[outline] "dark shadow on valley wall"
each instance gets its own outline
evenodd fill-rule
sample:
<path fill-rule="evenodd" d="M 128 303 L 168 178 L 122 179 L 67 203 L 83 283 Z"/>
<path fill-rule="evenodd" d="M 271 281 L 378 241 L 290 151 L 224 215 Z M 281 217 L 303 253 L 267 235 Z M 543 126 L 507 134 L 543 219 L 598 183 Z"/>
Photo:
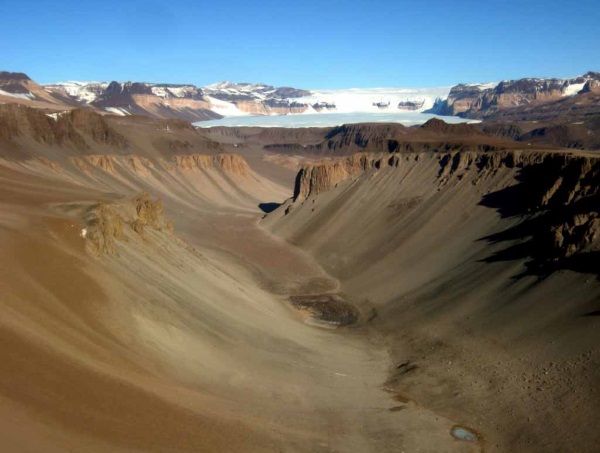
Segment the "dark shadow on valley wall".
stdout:
<path fill-rule="evenodd" d="M 519 223 L 502 231 L 479 239 L 495 244 L 506 243 L 507 247 L 481 260 L 487 262 L 524 260 L 527 268 L 527 274 L 545 276 L 558 270 L 567 269 L 579 272 L 600 275 L 600 221 L 597 216 L 600 205 L 600 166 L 585 159 L 567 159 L 563 156 L 552 156 L 539 163 L 530 164 L 521 168 L 518 174 L 516 184 L 483 196 L 480 205 L 496 210 L 504 218 L 522 218 Z"/>
<path fill-rule="evenodd" d="M 267 202 L 269 203 L 260 203 L 258 206 L 263 212 L 268 214 L 272 212 L 280 206 L 281 206 L 281 203 L 271 202 Z"/>

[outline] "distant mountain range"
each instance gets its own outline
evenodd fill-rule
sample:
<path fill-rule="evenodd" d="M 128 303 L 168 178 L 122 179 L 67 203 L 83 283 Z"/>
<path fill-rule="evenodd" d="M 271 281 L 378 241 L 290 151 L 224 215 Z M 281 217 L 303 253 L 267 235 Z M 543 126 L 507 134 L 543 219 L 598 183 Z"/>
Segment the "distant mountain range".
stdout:
<path fill-rule="evenodd" d="M 521 116 L 531 119 L 531 114 L 533 110 L 537 111 L 541 119 L 549 119 L 542 117 L 556 115 L 583 104 L 596 110 L 600 109 L 597 96 L 580 96 L 589 93 L 600 93 L 600 72 L 589 72 L 582 76 L 568 79 L 549 78 L 551 79 L 529 78 L 503 81 L 499 83 L 486 85 L 476 84 L 460 84 L 452 87 L 446 98 L 437 100 L 435 106 L 429 111 L 442 115 L 460 116 L 468 118 L 491 119 L 517 119 Z M 544 105 L 551 105 L 551 108 L 543 108 Z"/>
<path fill-rule="evenodd" d="M 133 82 L 67 82 L 39 85 L 22 73 L 0 72 L 0 103 L 18 103 L 54 111 L 85 107 L 102 112 L 119 115 L 139 114 L 159 118 L 176 118 L 192 121 L 200 121 L 238 115 L 281 115 L 335 112 L 390 112 L 419 111 L 470 118 L 501 119 L 531 119 L 539 115 L 543 119 L 565 114 L 587 115 L 599 109 L 600 72 L 589 72 L 582 76 L 568 79 L 542 79 L 530 78 L 483 84 L 460 84 L 453 87 L 428 88 L 424 89 L 384 88 L 336 90 L 308 90 L 259 84 L 223 82 L 203 87 L 193 85 Z"/>

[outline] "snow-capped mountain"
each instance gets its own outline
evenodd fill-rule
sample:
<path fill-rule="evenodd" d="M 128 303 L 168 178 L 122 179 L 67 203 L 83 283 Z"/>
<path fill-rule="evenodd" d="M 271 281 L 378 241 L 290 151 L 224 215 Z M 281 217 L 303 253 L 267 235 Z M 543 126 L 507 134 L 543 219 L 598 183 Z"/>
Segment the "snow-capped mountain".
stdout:
<path fill-rule="evenodd" d="M 400 115 L 407 111 L 426 112 L 477 118 L 525 105 L 545 103 L 591 91 L 600 91 L 600 73 L 590 72 L 583 76 L 567 79 L 538 79 L 530 78 L 482 84 L 461 84 L 451 87 L 425 88 L 362 88 L 331 90 L 308 90 L 289 87 L 276 87 L 264 84 L 222 82 L 203 87 L 187 84 L 172 84 L 129 82 L 87 82 L 71 81 L 40 86 L 24 74 L 18 73 L 0 72 L 0 102 L 18 102 L 45 108 L 68 109 L 76 107 L 87 107 L 118 115 L 138 114 L 161 118 L 178 118 L 190 121 L 200 121 L 228 116 L 251 115 L 282 115 L 326 113 L 358 113 L 381 112 Z"/>
<path fill-rule="evenodd" d="M 82 103 L 90 103 L 92 102 L 105 91 L 109 84 L 105 82 L 85 82 L 69 81 L 65 82 L 45 85 L 45 87 L 49 92 L 61 91 L 73 98 Z"/>
<path fill-rule="evenodd" d="M 178 118 L 193 121 L 199 121 L 221 117 L 210 109 L 210 103 L 204 98 L 202 90 L 193 85 L 165 84 L 129 82 L 82 82 L 72 81 L 45 85 L 45 89 L 51 93 L 59 93 L 70 98 L 73 102 L 119 115 L 139 114 L 162 118 Z"/>
<path fill-rule="evenodd" d="M 468 117 L 485 117 L 504 109 L 509 109 L 536 103 L 544 103 L 558 100 L 565 97 L 570 97 L 588 91 L 596 91 L 600 85 L 600 72 L 589 72 L 582 76 L 568 79 L 552 78 L 528 78 L 513 80 L 505 80 L 498 83 L 485 85 L 477 84 L 460 84 L 452 87 L 446 99 L 437 103 L 434 109 L 438 113 L 446 115 L 456 115 Z"/>
<path fill-rule="evenodd" d="M 277 115 L 336 112 L 340 113 L 353 112 L 386 112 L 422 111 L 432 107 L 436 98 L 447 97 L 450 87 L 424 89 L 384 88 L 338 90 L 307 90 L 288 87 L 276 87 L 264 84 L 222 82 L 199 88 L 193 85 L 178 85 L 126 82 L 127 83 L 110 82 L 63 82 L 44 86 L 49 92 L 67 95 L 76 102 L 116 114 L 150 114 L 158 116 L 168 113 L 164 110 L 180 110 L 169 114 L 198 121 L 198 116 L 206 117 L 250 115 Z M 190 109 L 197 110 L 193 114 Z"/>

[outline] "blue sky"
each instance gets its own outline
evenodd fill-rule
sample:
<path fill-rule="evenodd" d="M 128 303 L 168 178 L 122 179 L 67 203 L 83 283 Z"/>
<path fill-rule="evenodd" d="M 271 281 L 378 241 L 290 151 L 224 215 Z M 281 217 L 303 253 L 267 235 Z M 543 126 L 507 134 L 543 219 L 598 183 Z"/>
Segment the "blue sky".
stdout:
<path fill-rule="evenodd" d="M 529 76 L 574 76 L 590 70 L 600 70 L 600 8 L 597 0 L 582 0 L 576 3 L 531 0 L 517 1 L 386 1 L 382 0 L 316 1 L 201 1 L 105 0 L 101 2 L 81 1 L 0 1 L 0 70 L 25 72 L 40 83 L 70 80 L 128 80 L 205 85 L 223 80 L 257 82 L 306 88 L 337 88 L 391 86 L 421 87 L 451 85 L 460 82 L 491 81 Z"/>

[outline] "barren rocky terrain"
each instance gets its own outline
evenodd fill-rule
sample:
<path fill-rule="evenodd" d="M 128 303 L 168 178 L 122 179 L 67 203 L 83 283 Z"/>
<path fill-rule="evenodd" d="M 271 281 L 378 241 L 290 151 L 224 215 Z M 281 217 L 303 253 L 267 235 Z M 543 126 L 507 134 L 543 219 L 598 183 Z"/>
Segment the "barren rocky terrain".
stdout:
<path fill-rule="evenodd" d="M 491 123 L 451 126 L 437 120 L 411 129 L 396 125 L 355 125 L 329 129 L 195 128 L 185 121 L 103 115 L 79 108 L 53 117 L 43 110 L 10 104 L 0 105 L 0 334 L 0 433 L 4 450 L 14 452 L 430 452 L 595 452 L 600 442 L 598 429 L 600 368 L 598 282 L 600 161 L 590 145 L 573 150 L 530 124 Z"/>

